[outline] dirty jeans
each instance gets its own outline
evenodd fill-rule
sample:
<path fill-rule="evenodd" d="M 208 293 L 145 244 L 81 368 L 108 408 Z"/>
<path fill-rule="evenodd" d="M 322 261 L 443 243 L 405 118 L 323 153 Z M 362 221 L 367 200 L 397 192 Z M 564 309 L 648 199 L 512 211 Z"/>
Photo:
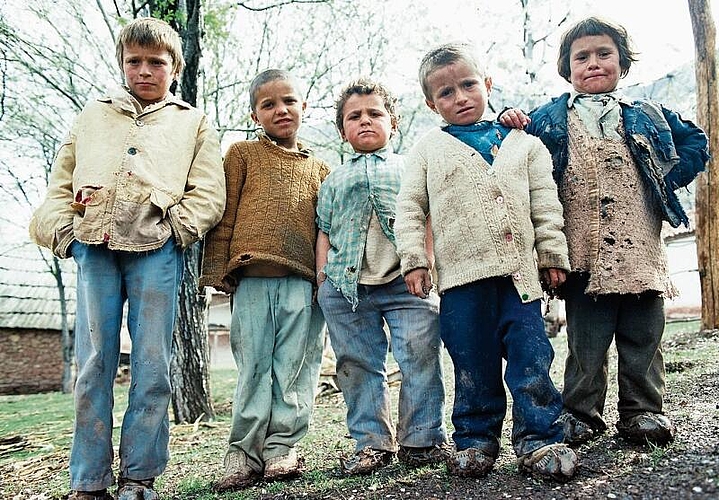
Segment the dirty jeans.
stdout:
<path fill-rule="evenodd" d="M 610 294 L 591 296 L 584 293 L 587 285 L 587 275 L 572 273 L 562 289 L 566 304 L 568 345 L 569 349 L 565 370 L 563 396 L 566 410 L 598 429 L 603 431 L 607 426 L 602 416 L 604 408 L 608 384 L 608 353 L 611 343 L 615 342 L 618 355 L 618 380 L 619 398 L 618 407 L 620 419 L 626 419 L 643 412 L 661 413 L 663 396 L 665 389 L 665 375 L 661 344 L 665 321 L 663 299 L 657 292 L 647 292 L 640 294 Z"/>
<path fill-rule="evenodd" d="M 390 338 L 393 354 L 402 375 L 399 397 L 397 440 L 401 446 L 426 447 L 444 443 L 447 438 L 443 419 L 444 407 L 444 391 L 441 361 L 441 344 L 438 328 L 439 297 L 433 292 L 428 299 L 422 299 L 408 293 L 404 280 L 400 277 L 385 285 L 358 285 L 359 303 L 355 312 L 345 297 L 327 279 L 320 287 L 318 298 L 324 312 L 332 345 L 336 355 L 338 383 L 347 405 L 347 425 L 358 450 L 368 446 L 378 450 L 396 451 L 395 432 L 392 424 L 390 398 L 387 377 L 387 360 Z M 390 332 L 389 337 L 383 328 L 385 319 Z"/>
<path fill-rule="evenodd" d="M 324 321 L 319 306 L 313 303 L 313 284 L 295 275 L 275 278 L 242 277 L 234 294 L 230 334 L 231 347 L 238 370 L 237 384 L 234 396 L 228 453 L 244 452 L 249 466 L 261 474 L 266 460 L 286 454 L 308 431 L 318 381 L 322 354 Z"/>
<path fill-rule="evenodd" d="M 562 407 L 561 397 L 549 376 L 549 368 L 555 355 L 545 333 L 539 300 L 523 304 L 509 276 L 485 279 L 447 290 L 441 297 L 440 321 L 442 338 L 454 363 L 455 379 L 455 398 L 452 419 L 455 429 L 453 437 L 458 450 L 477 448 L 494 457 L 499 453 L 501 430 L 507 407 L 507 401 L 502 379 L 502 358 L 506 359 L 504 379 L 513 399 L 512 412 L 513 424 L 512 441 L 515 454 L 520 457 L 545 445 L 563 441 L 562 428 L 556 422 Z"/>
<path fill-rule="evenodd" d="M 115 482 L 112 471 L 113 385 L 117 372 L 120 350 L 120 330 L 123 317 L 123 305 L 127 302 L 127 325 L 132 342 L 131 361 L 131 381 L 127 408 L 123 419 L 120 443 L 120 477 L 135 479 L 153 478 L 162 473 L 168 461 L 169 424 L 168 409 L 171 393 L 169 371 L 173 329 L 177 308 L 178 293 L 183 270 L 183 253 L 171 239 L 161 249 L 148 252 L 128 252 L 108 250 L 105 245 L 89 245 L 74 241 L 69 249 L 77 264 L 77 311 L 75 327 L 75 352 L 78 369 L 75 390 L 75 425 L 70 461 L 70 486 L 72 490 L 91 491 L 106 488 Z"/>

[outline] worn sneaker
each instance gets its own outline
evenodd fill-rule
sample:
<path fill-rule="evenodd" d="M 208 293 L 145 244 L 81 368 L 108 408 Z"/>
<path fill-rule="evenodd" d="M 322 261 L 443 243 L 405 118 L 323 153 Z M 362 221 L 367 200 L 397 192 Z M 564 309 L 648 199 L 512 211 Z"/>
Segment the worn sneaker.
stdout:
<path fill-rule="evenodd" d="M 348 458 L 340 457 L 340 463 L 342 472 L 348 475 L 360 475 L 369 474 L 391 463 L 394 453 L 390 451 L 373 449 L 369 447 L 365 447 Z"/>
<path fill-rule="evenodd" d="M 664 445 L 674 440 L 676 429 L 672 422 L 665 415 L 647 412 L 626 419 L 620 420 L 616 425 L 619 435 L 630 442 L 641 444 L 645 444 L 648 442 L 658 445 Z"/>
<path fill-rule="evenodd" d="M 571 445 L 578 445 L 587 442 L 596 436 L 599 432 L 590 425 L 569 412 L 563 412 L 557 420 L 558 423 L 562 425 L 564 434 L 564 442 Z"/>
<path fill-rule="evenodd" d="M 295 448 L 290 448 L 287 454 L 268 459 L 265 464 L 264 475 L 264 479 L 270 481 L 284 479 L 300 476 L 305 469 L 304 459 L 299 457 Z"/>
<path fill-rule="evenodd" d="M 522 456 L 518 460 L 519 470 L 538 476 L 553 479 L 560 482 L 566 482 L 574 475 L 578 464 L 578 458 L 575 452 L 565 444 L 561 443 L 557 443 L 544 446 L 532 452 Z"/>
<path fill-rule="evenodd" d="M 411 447 L 401 446 L 397 455 L 399 461 L 409 467 L 420 467 L 428 465 L 432 465 L 444 462 L 448 459 L 452 451 L 450 446 L 446 442 L 441 444 L 427 447 Z"/>
<path fill-rule="evenodd" d="M 495 457 L 489 455 L 477 448 L 468 448 L 450 454 L 446 461 L 448 472 L 453 475 L 478 478 L 484 476 L 489 473 L 493 466 L 495 461 Z"/>
<path fill-rule="evenodd" d="M 118 481 L 118 489 L 117 500 L 159 500 L 160 498 L 153 488 L 154 482 L 154 478 L 143 480 L 137 480 L 125 478 L 120 478 Z"/>
<path fill-rule="evenodd" d="M 224 476 L 213 484 L 213 489 L 218 492 L 228 491 L 241 489 L 251 485 L 260 480 L 261 474 L 248 465 L 246 454 L 241 451 L 229 451 L 225 456 L 224 462 L 225 470 Z"/>
<path fill-rule="evenodd" d="M 106 489 L 101 490 L 93 491 L 71 491 L 68 496 L 68 500 L 114 500 L 112 495 L 109 494 Z"/>

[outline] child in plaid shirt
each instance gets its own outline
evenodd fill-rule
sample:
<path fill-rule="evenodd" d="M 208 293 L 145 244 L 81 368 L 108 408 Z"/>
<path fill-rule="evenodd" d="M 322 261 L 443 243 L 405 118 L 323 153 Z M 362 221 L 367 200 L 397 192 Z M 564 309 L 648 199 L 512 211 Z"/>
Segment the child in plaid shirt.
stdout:
<path fill-rule="evenodd" d="M 435 290 L 426 290 L 422 298 L 409 293 L 402 278 L 394 243 L 395 202 L 404 168 L 403 158 L 389 148 L 390 139 L 397 126 L 395 99 L 384 86 L 362 78 L 343 89 L 337 103 L 336 123 L 341 135 L 355 149 L 351 158 L 330 174 L 321 186 L 317 209 L 318 237 L 316 254 L 319 286 L 318 300 L 326 319 L 331 341 L 337 357 L 338 381 L 347 405 L 347 424 L 351 435 L 356 441 L 356 453 L 340 462 L 345 474 L 366 474 L 390 463 L 396 451 L 400 461 L 413 467 L 442 461 L 447 455 L 446 433 L 443 421 L 444 398 L 438 318 L 439 298 Z M 393 354 L 402 373 L 402 386 L 400 392 L 397 437 L 392 423 L 386 367 L 390 338 Z M 390 332 L 389 337 L 383 327 L 386 322 Z"/>

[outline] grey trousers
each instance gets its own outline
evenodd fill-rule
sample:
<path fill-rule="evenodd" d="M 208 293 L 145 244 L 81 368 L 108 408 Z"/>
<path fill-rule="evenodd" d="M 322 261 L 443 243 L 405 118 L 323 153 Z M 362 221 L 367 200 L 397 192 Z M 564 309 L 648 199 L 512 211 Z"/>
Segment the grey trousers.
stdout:
<path fill-rule="evenodd" d="M 587 275 L 572 273 L 562 289 L 566 304 L 568 343 L 569 351 L 565 366 L 563 396 L 565 409 L 599 430 L 607 429 L 603 414 L 608 383 L 608 351 L 614 339 L 618 354 L 618 384 L 619 394 L 618 409 L 621 421 L 643 412 L 661 413 L 665 384 L 664 362 L 661 350 L 661 343 L 665 322 L 663 297 L 657 292 L 647 292 L 640 294 L 611 294 L 591 296 L 584 293 L 587 283 Z"/>

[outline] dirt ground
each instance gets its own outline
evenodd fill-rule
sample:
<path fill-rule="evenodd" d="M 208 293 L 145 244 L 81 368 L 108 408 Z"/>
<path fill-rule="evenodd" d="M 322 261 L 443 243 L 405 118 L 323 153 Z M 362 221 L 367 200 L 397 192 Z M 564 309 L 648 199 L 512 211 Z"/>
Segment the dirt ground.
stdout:
<path fill-rule="evenodd" d="M 577 476 L 566 485 L 535 479 L 519 473 L 509 443 L 510 424 L 505 426 L 502 451 L 494 470 L 483 479 L 460 479 L 447 475 L 444 466 L 409 469 L 395 462 L 379 472 L 364 478 L 346 478 L 339 475 L 336 457 L 351 451 L 352 441 L 346 437 L 342 394 L 332 393 L 318 397 L 313 424 L 309 434 L 300 444 L 300 451 L 307 459 L 308 471 L 302 478 L 282 483 L 262 483 L 235 494 L 216 495 L 211 490 L 212 481 L 222 474 L 221 462 L 229 426 L 230 399 L 216 405 L 219 421 L 208 424 L 172 426 L 171 463 L 157 484 L 162 499 L 183 500 L 325 499 L 330 500 L 397 499 L 535 499 L 539 500 L 560 499 L 719 499 L 719 331 L 673 334 L 665 339 L 664 348 L 667 371 L 667 390 L 665 409 L 678 428 L 675 442 L 663 448 L 632 445 L 617 437 L 613 425 L 616 420 L 616 384 L 610 385 L 605 414 L 610 430 L 596 440 L 577 449 L 581 461 Z M 61 498 L 67 491 L 67 449 L 55 449 L 49 454 L 0 463 L 0 497 L 15 500 L 45 500 Z M 561 335 L 551 340 L 558 354 L 552 369 L 554 379 L 560 381 L 566 337 Z M 610 379 L 616 377 L 616 360 L 610 360 Z"/>

